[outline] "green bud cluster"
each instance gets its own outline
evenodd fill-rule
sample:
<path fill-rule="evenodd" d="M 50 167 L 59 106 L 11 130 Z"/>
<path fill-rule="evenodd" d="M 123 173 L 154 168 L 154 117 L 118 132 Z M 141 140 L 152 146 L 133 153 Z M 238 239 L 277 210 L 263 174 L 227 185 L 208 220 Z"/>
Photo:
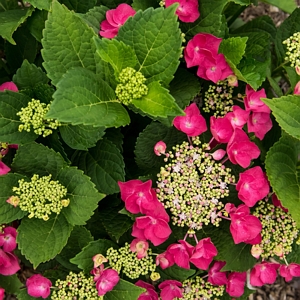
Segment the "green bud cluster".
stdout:
<path fill-rule="evenodd" d="M 176 145 L 166 156 L 165 161 L 169 163 L 162 167 L 159 174 L 157 174 L 157 187 L 156 191 L 158 199 L 166 209 L 169 209 L 172 215 L 173 224 L 182 227 L 187 226 L 190 228 L 189 233 L 193 234 L 196 230 L 200 230 L 205 225 L 211 224 L 218 226 L 221 219 L 217 213 L 225 206 L 219 199 L 229 196 L 229 189 L 228 185 L 235 182 L 235 177 L 231 174 L 231 170 L 220 163 L 216 163 L 208 151 L 208 144 L 201 144 L 200 139 L 196 137 L 192 139 L 195 147 L 184 141 L 181 145 Z"/>
<path fill-rule="evenodd" d="M 212 111 L 213 112 L 215 117 L 224 115 L 228 112 L 232 110 L 233 102 L 232 98 L 233 96 L 233 87 L 228 85 L 228 81 L 219 81 L 218 83 L 214 85 L 210 85 L 207 91 L 205 92 L 204 97 L 204 104 L 203 111 L 208 113 Z"/>
<path fill-rule="evenodd" d="M 32 99 L 32 101 L 28 103 L 27 107 L 20 109 L 22 110 L 16 114 L 20 116 L 20 120 L 23 124 L 19 125 L 18 131 L 22 132 L 24 130 L 30 132 L 32 127 L 35 134 L 45 137 L 52 134 L 52 129 L 57 129 L 61 124 L 57 120 L 49 119 L 43 119 L 50 108 L 50 104 L 46 105 L 45 103 L 42 103 L 38 100 Z"/>
<path fill-rule="evenodd" d="M 285 44 L 287 48 L 285 60 L 290 62 L 291 66 L 294 67 L 300 67 L 300 32 L 296 32 L 298 33 L 295 33 L 283 42 L 283 44 Z"/>
<path fill-rule="evenodd" d="M 91 300 L 103 300 L 103 296 L 98 296 L 98 292 L 96 288 L 93 280 L 93 276 L 85 276 L 84 272 L 76 273 L 71 272 L 67 275 L 65 280 L 58 279 L 55 283 L 55 287 L 56 287 L 53 291 L 51 295 L 51 300 L 82 300 L 86 299 Z"/>
<path fill-rule="evenodd" d="M 183 282 L 183 299 L 187 300 L 192 299 L 218 299 L 222 296 L 223 296 L 225 290 L 225 286 L 215 286 L 205 280 L 199 276 L 196 276 L 196 277 L 192 279 L 188 279 Z"/>
<path fill-rule="evenodd" d="M 148 94 L 148 87 L 144 84 L 146 80 L 142 73 L 137 71 L 130 67 L 127 67 L 120 72 L 119 77 L 119 82 L 120 82 L 117 86 L 115 92 L 118 98 L 124 105 L 128 105 L 134 99 L 138 99 Z"/>
<path fill-rule="evenodd" d="M 29 212 L 29 218 L 35 217 L 46 221 L 49 219 L 49 215 L 53 212 L 59 214 L 62 208 L 68 206 L 70 201 L 67 199 L 63 199 L 67 194 L 67 189 L 57 181 L 51 180 L 51 175 L 39 178 L 39 175 L 34 174 L 29 183 L 23 179 L 18 181 L 20 187 L 13 187 L 13 192 L 18 196 L 20 201 L 18 205 L 21 210 Z"/>
<path fill-rule="evenodd" d="M 150 274 L 155 271 L 156 265 L 151 254 L 153 253 L 149 247 L 148 251 L 148 255 L 146 257 L 139 259 L 137 258 L 137 254 L 131 251 L 129 243 L 125 243 L 125 246 L 118 249 L 110 248 L 107 250 L 106 257 L 109 261 L 109 265 L 119 273 L 122 271 L 126 276 L 132 279 L 138 279 L 141 275 L 145 275 Z"/>
<path fill-rule="evenodd" d="M 262 229 L 261 233 L 262 237 L 262 240 L 259 246 L 262 250 L 261 257 L 265 259 L 274 256 L 283 257 L 292 251 L 292 245 L 294 241 L 297 237 L 299 233 L 295 222 L 290 214 L 283 211 L 280 207 L 276 207 L 271 203 L 262 200 L 255 209 L 254 216 L 258 217 L 262 224 Z"/>

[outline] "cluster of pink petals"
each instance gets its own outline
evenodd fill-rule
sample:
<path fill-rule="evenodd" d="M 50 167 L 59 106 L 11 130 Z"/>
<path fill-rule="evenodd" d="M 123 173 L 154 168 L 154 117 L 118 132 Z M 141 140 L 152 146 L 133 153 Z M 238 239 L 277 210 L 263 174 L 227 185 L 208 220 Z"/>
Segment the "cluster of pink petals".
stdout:
<path fill-rule="evenodd" d="M 226 262 L 220 261 L 216 261 L 210 269 L 209 268 L 208 275 L 208 282 L 209 282 L 214 285 L 226 285 L 228 281 L 227 278 L 227 272 L 221 272 L 221 269 L 225 266 Z"/>
<path fill-rule="evenodd" d="M 278 269 L 280 265 L 278 263 L 262 262 L 258 264 L 257 264 L 251 269 L 250 276 L 250 284 L 253 286 L 262 286 L 265 284 L 272 284 L 276 281 L 277 273 L 277 269 Z"/>
<path fill-rule="evenodd" d="M 300 80 L 296 85 L 293 92 L 295 96 L 296 95 L 300 95 Z"/>
<path fill-rule="evenodd" d="M 167 148 L 166 144 L 162 141 L 160 141 L 156 143 L 154 147 L 154 151 L 155 155 L 160 156 L 163 154 L 165 154 L 166 148 Z"/>
<path fill-rule="evenodd" d="M 5 289 L 4 289 L 0 287 L 0 300 L 3 300 L 5 297 Z"/>
<path fill-rule="evenodd" d="M 232 297 L 241 297 L 244 293 L 244 289 L 247 275 L 246 272 L 233 272 L 228 275 L 228 281 L 226 285 L 226 292 Z"/>
<path fill-rule="evenodd" d="M 220 42 L 221 44 L 222 39 L 206 33 L 199 33 L 192 38 L 188 43 L 184 51 L 184 57 L 188 68 L 195 66 L 198 66 L 197 75 L 202 78 L 206 80 L 210 80 L 216 83 L 221 80 L 225 79 L 229 76 L 234 74 L 231 69 L 227 63 L 224 54 L 218 53 Z"/>
<path fill-rule="evenodd" d="M 18 92 L 18 88 L 15 84 L 14 82 L 6 82 L 0 85 L 0 92 L 6 90 L 15 91 L 13 92 Z"/>
<path fill-rule="evenodd" d="M 193 103 L 187 107 L 184 111 L 185 112 L 185 116 L 179 116 L 175 117 L 173 121 L 173 125 L 179 130 L 187 134 L 187 136 L 191 137 L 193 136 L 197 136 L 201 134 L 207 130 L 207 127 L 206 122 L 204 118 L 200 113 L 200 111 L 195 103 Z"/>
<path fill-rule="evenodd" d="M 107 11 L 106 14 L 106 20 L 102 21 L 100 25 L 100 30 L 99 32 L 100 36 L 111 39 L 115 37 L 118 33 L 119 29 L 127 20 L 130 16 L 134 16 L 136 12 L 135 11 L 130 5 L 123 3 L 116 7 L 116 9 L 112 9 Z"/>
<path fill-rule="evenodd" d="M 141 280 L 138 280 L 135 284 L 135 285 L 146 289 L 146 292 L 145 292 L 141 294 L 140 295 L 137 300 L 158 300 L 159 298 L 154 286 Z"/>
<path fill-rule="evenodd" d="M 238 198 L 245 203 L 248 207 L 252 207 L 260 200 L 267 196 L 270 190 L 269 182 L 268 181 L 266 175 L 259 166 L 257 166 L 243 172 L 239 174 L 239 178 L 238 182 L 236 186 L 236 190 L 238 191 Z"/>
<path fill-rule="evenodd" d="M 182 284 L 181 282 L 174 280 L 165 280 L 158 286 L 160 290 L 161 288 L 160 296 L 162 300 L 172 300 L 176 298 L 181 298 L 183 297 Z"/>
<path fill-rule="evenodd" d="M 50 288 L 52 285 L 51 281 L 47 278 L 39 274 L 36 274 L 27 279 L 26 283 L 27 289 L 27 291 L 30 296 L 38 298 L 39 297 L 43 297 L 41 298 L 46 299 L 50 294 Z"/>
<path fill-rule="evenodd" d="M 284 277 L 286 282 L 292 281 L 293 277 L 300 277 L 300 265 L 296 263 L 292 263 L 288 265 L 280 265 L 279 270 L 279 272 L 280 276 Z"/>
<path fill-rule="evenodd" d="M 193 22 L 197 20 L 199 18 L 200 14 L 198 8 L 198 0 L 165 0 L 165 6 L 168 7 L 174 3 L 178 3 L 179 7 L 177 8 L 176 13 L 177 14 L 179 19 L 183 22 Z"/>
<path fill-rule="evenodd" d="M 137 253 L 137 258 L 139 259 L 143 258 L 147 256 L 147 251 L 149 247 L 149 243 L 147 241 L 139 239 L 135 239 L 131 242 L 130 246 L 130 250 Z"/>

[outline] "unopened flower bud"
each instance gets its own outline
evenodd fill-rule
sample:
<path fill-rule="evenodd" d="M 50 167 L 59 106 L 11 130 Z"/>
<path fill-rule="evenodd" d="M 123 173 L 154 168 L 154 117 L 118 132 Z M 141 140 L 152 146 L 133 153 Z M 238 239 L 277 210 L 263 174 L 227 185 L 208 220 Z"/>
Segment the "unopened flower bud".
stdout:
<path fill-rule="evenodd" d="M 157 272 L 152 272 L 150 276 L 150 278 L 152 281 L 156 281 L 160 279 L 161 277 L 159 273 Z"/>
<path fill-rule="evenodd" d="M 156 143 L 154 147 L 154 152 L 157 156 L 161 156 L 161 154 L 165 154 L 166 147 L 167 147 L 165 143 L 162 141 L 160 141 Z"/>
<path fill-rule="evenodd" d="M 218 161 L 219 160 L 220 160 L 225 156 L 226 152 L 226 151 L 222 149 L 219 149 L 215 151 L 212 155 L 213 159 Z"/>
<path fill-rule="evenodd" d="M 233 87 L 237 87 L 238 85 L 238 80 L 236 76 L 234 75 L 230 75 L 227 77 L 228 83 L 228 85 Z"/>
<path fill-rule="evenodd" d="M 257 259 L 259 259 L 260 256 L 263 251 L 263 250 L 258 243 L 257 245 L 253 245 L 251 249 L 251 255 Z"/>
<path fill-rule="evenodd" d="M 95 254 L 97 255 L 93 256 L 92 260 L 94 261 L 94 268 L 97 268 L 98 267 L 102 264 L 106 262 L 108 262 L 108 260 L 101 254 Z"/>

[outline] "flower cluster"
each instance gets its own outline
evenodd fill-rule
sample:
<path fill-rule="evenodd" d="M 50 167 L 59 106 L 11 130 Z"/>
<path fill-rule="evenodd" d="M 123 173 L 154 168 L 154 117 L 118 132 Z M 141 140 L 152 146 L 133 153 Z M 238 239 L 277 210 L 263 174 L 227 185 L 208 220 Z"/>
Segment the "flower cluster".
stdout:
<path fill-rule="evenodd" d="M 127 67 L 120 72 L 119 77 L 119 82 L 120 82 L 117 86 L 115 92 L 118 98 L 123 104 L 128 105 L 134 99 L 138 99 L 148 94 L 148 87 L 144 84 L 146 80 L 142 73 L 137 71 L 130 67 Z"/>
<path fill-rule="evenodd" d="M 174 3 L 178 3 L 179 5 L 176 11 L 176 15 L 177 14 L 179 19 L 183 22 L 187 22 L 188 23 L 196 21 L 199 18 L 200 14 L 198 8 L 199 5 L 198 0 L 165 0 L 164 3 L 166 7 L 168 7 Z"/>
<path fill-rule="evenodd" d="M 31 296 L 36 298 L 41 297 L 44 299 L 48 298 L 48 297 L 50 294 L 50 289 L 52 285 L 51 281 L 47 278 L 39 274 L 36 274 L 27 279 L 26 283 L 27 289 L 28 294 Z"/>
<path fill-rule="evenodd" d="M 283 41 L 283 44 L 285 44 L 287 48 L 287 50 L 285 60 L 290 62 L 290 63 L 293 68 L 294 66 L 299 76 L 300 74 L 300 32 L 297 32 L 295 33 L 287 39 Z"/>
<path fill-rule="evenodd" d="M 15 201 L 16 196 L 13 196 L 6 201 L 11 204 L 16 203 L 20 208 L 22 210 L 31 213 L 27 216 L 30 218 L 35 217 L 46 221 L 49 219 L 49 215 L 53 212 L 59 214 L 62 208 L 68 206 L 70 201 L 64 198 L 67 194 L 67 189 L 57 181 L 51 180 L 51 175 L 39 178 L 39 175 L 35 174 L 32 177 L 30 183 L 22 179 L 18 181 L 20 187 L 13 187 L 13 191 L 17 196 L 19 202 L 17 203 Z"/>
<path fill-rule="evenodd" d="M 50 108 L 50 104 L 41 103 L 40 100 L 32 99 L 25 108 L 21 108 L 21 111 L 17 113 L 17 117 L 18 115 L 22 124 L 20 124 L 18 129 L 21 133 L 24 130 L 30 132 L 32 127 L 35 134 L 45 137 L 52 134 L 52 129 L 57 129 L 61 124 L 57 120 L 49 119 L 45 119 L 46 114 Z"/>

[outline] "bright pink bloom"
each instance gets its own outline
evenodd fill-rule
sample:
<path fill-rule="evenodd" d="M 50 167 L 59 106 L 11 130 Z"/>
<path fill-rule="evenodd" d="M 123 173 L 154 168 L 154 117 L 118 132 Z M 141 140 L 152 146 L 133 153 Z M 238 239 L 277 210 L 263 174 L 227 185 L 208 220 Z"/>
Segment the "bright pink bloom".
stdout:
<path fill-rule="evenodd" d="M 2 175 L 6 175 L 11 169 L 0 160 L 0 176 Z"/>
<path fill-rule="evenodd" d="M 201 240 L 200 240 L 196 246 L 195 247 L 192 255 L 190 259 L 190 262 L 194 264 L 197 268 L 204 270 L 206 270 L 209 266 L 213 259 L 217 254 L 218 252 L 216 248 L 212 242 L 210 238 L 205 238 Z"/>
<path fill-rule="evenodd" d="M 233 164 L 238 164 L 244 168 L 248 168 L 250 164 L 252 159 L 255 159 L 259 157 L 260 153 L 260 151 L 257 145 L 253 142 L 251 142 L 248 136 L 242 129 L 236 128 L 227 146 L 227 151 L 229 159 Z"/>
<path fill-rule="evenodd" d="M 238 198 L 245 203 L 248 207 L 252 207 L 260 200 L 267 196 L 270 190 L 269 182 L 268 181 L 266 175 L 259 166 L 257 166 L 243 172 L 239 174 L 239 178 L 238 182 L 236 186 L 236 190 L 238 191 Z"/>
<path fill-rule="evenodd" d="M 273 193 L 272 196 L 272 202 L 275 207 L 280 207 L 284 212 L 288 212 L 288 209 L 282 206 L 282 205 L 281 201 L 277 198 L 276 194 Z"/>
<path fill-rule="evenodd" d="M 172 300 L 177 297 L 178 298 L 182 298 L 183 296 L 181 286 L 182 288 L 182 283 L 178 281 L 174 280 L 166 280 L 163 282 L 158 286 L 161 291 L 160 296 L 162 300 Z"/>
<path fill-rule="evenodd" d="M 140 239 L 145 239 L 149 240 L 156 246 L 160 245 L 161 244 L 167 240 L 171 233 L 172 232 L 168 224 L 165 220 L 161 219 L 157 219 L 153 217 L 149 216 L 141 216 L 143 217 L 138 217 L 135 219 L 135 223 L 133 225 L 132 236 L 136 237 Z"/>
<path fill-rule="evenodd" d="M 5 289 L 0 287 L 0 300 L 3 300 L 5 296 Z"/>
<path fill-rule="evenodd" d="M 173 244 L 169 245 L 166 252 L 173 256 L 173 259 L 174 261 L 179 267 L 187 269 L 191 269 L 190 268 L 189 260 L 192 255 L 192 253 L 194 249 L 194 247 L 185 241 L 184 240 L 180 240 L 179 243 L 181 244 Z"/>
<path fill-rule="evenodd" d="M 246 280 L 246 272 L 233 272 L 229 274 L 228 278 L 228 282 L 226 285 L 226 292 L 232 297 L 241 297 L 244 293 L 244 288 Z"/>
<path fill-rule="evenodd" d="M 254 112 L 252 113 L 251 113 L 247 123 L 248 127 L 248 132 L 254 132 L 255 136 L 262 140 L 267 132 L 272 128 L 272 121 L 270 117 L 270 113 Z"/>
<path fill-rule="evenodd" d="M 10 252 L 14 250 L 15 250 L 16 246 L 17 246 L 16 241 L 17 232 L 16 229 L 10 226 L 3 229 L 3 233 L 0 233 L 0 245 L 5 252 Z"/>
<path fill-rule="evenodd" d="M 176 13 L 177 14 L 179 19 L 183 22 L 193 22 L 197 20 L 199 18 L 200 14 L 198 8 L 198 0 L 166 0 L 165 2 L 165 6 L 167 7 L 175 3 L 179 3 L 179 7 L 177 8 Z"/>
<path fill-rule="evenodd" d="M 36 274 L 27 279 L 26 283 L 27 289 L 28 294 L 33 297 L 41 297 L 45 299 L 46 298 L 50 295 L 50 288 L 52 285 L 51 281 L 47 278 L 39 274 Z"/>
<path fill-rule="evenodd" d="M 208 276 L 208 282 L 209 282 L 214 285 L 223 285 L 227 284 L 227 272 L 221 272 L 220 270 L 225 266 L 226 262 L 220 261 L 216 261 L 213 266 L 209 269 Z"/>
<path fill-rule="evenodd" d="M 119 281 L 120 278 L 117 271 L 113 269 L 107 269 L 102 271 L 100 276 L 96 282 L 96 288 L 98 292 L 98 296 L 102 296 L 106 294 L 107 292 L 112 290 L 116 285 Z"/>
<path fill-rule="evenodd" d="M 14 84 L 16 83 L 10 82 L 6 82 L 0 85 L 0 91 L 8 90 L 16 92 L 18 92 L 18 89 L 16 85 Z"/>
<path fill-rule="evenodd" d="M 222 159 L 226 154 L 226 151 L 222 149 L 219 149 L 217 150 L 213 153 L 212 154 L 213 159 L 217 161 Z"/>
<path fill-rule="evenodd" d="M 195 103 L 193 103 L 187 107 L 184 111 L 185 112 L 185 116 L 179 116 L 175 117 L 173 121 L 173 125 L 179 130 L 183 132 L 189 136 L 197 136 L 206 131 L 207 127 L 206 122 L 204 118 L 200 113 L 200 111 Z"/>
<path fill-rule="evenodd" d="M 143 213 L 147 215 L 158 219 L 162 219 L 166 221 L 167 222 L 169 222 L 170 218 L 164 207 L 161 202 L 158 201 L 155 189 L 151 189 L 152 196 L 153 198 L 153 202 L 155 206 L 154 208 L 150 209 L 145 209 L 144 208 Z"/>
<path fill-rule="evenodd" d="M 277 273 L 277 269 L 281 266 L 277 263 L 261 262 L 263 263 L 256 264 L 253 268 L 250 273 L 250 284 L 253 286 L 262 286 L 265 284 L 272 284 L 276 281 Z"/>
<path fill-rule="evenodd" d="M 167 147 L 165 143 L 162 141 L 160 141 L 156 143 L 154 147 L 154 152 L 157 156 L 161 156 L 161 154 L 165 154 L 165 151 Z"/>
<path fill-rule="evenodd" d="M 226 114 L 224 118 L 228 118 L 233 128 L 238 128 L 242 129 L 243 127 L 247 122 L 249 115 L 249 111 L 244 110 L 238 106 L 236 105 L 233 106 L 233 111 Z"/>
<path fill-rule="evenodd" d="M 246 88 L 246 95 L 244 99 L 244 101 L 245 107 L 247 111 L 260 112 L 269 113 L 271 112 L 269 107 L 259 99 L 264 98 L 266 98 L 266 94 L 264 89 L 258 90 L 260 91 L 254 91 L 256 90 L 252 89 L 250 85 L 247 85 Z"/>
<path fill-rule="evenodd" d="M 135 11 L 130 5 L 123 3 L 116 7 L 116 9 L 112 9 L 106 12 L 106 20 L 102 21 L 100 25 L 100 33 L 99 31 L 100 36 L 107 38 L 114 38 L 118 33 L 119 28 L 125 23 L 130 16 L 134 16 L 136 12 Z"/>
<path fill-rule="evenodd" d="M 140 295 L 137 300 L 158 300 L 158 295 L 155 290 L 155 287 L 152 285 L 141 280 L 138 280 L 135 284 L 135 285 L 146 289 L 146 292 L 145 292 L 141 294 Z"/>
<path fill-rule="evenodd" d="M 292 263 L 287 266 L 285 265 L 280 265 L 279 270 L 279 272 L 280 276 L 284 277 L 286 282 L 292 281 L 293 277 L 300 277 L 300 265 L 296 263 Z"/>
<path fill-rule="evenodd" d="M 219 117 L 217 118 L 211 115 L 210 120 L 210 130 L 214 138 L 220 143 L 228 143 L 234 131 L 229 119 L 225 117 Z"/>
<path fill-rule="evenodd" d="M 156 262 L 157 267 L 158 265 L 163 269 L 165 269 L 174 265 L 174 256 L 166 251 L 162 253 L 156 256 Z"/>
<path fill-rule="evenodd" d="M 7 252 L 3 251 L 0 247 L 0 274 L 6 276 L 15 274 L 19 269 L 20 271 L 20 267 L 17 256 L 10 252 Z"/>
<path fill-rule="evenodd" d="M 253 245 L 255 244 L 259 244 L 261 240 L 261 235 L 260 233 L 262 229 L 262 225 L 258 218 L 250 214 L 250 210 L 248 206 L 241 204 L 234 212 L 230 214 L 231 222 L 230 227 L 230 231 L 232 235 L 235 244 L 238 244 L 242 242 Z"/>
<path fill-rule="evenodd" d="M 147 251 L 149 247 L 149 245 L 147 241 L 139 239 L 135 239 L 131 242 L 130 246 L 130 250 L 133 252 L 137 252 L 137 258 L 139 259 L 143 258 L 147 256 Z"/>
<path fill-rule="evenodd" d="M 233 203 L 226 203 L 225 205 L 225 209 L 228 214 L 234 213 L 236 210 L 237 209 Z"/>

